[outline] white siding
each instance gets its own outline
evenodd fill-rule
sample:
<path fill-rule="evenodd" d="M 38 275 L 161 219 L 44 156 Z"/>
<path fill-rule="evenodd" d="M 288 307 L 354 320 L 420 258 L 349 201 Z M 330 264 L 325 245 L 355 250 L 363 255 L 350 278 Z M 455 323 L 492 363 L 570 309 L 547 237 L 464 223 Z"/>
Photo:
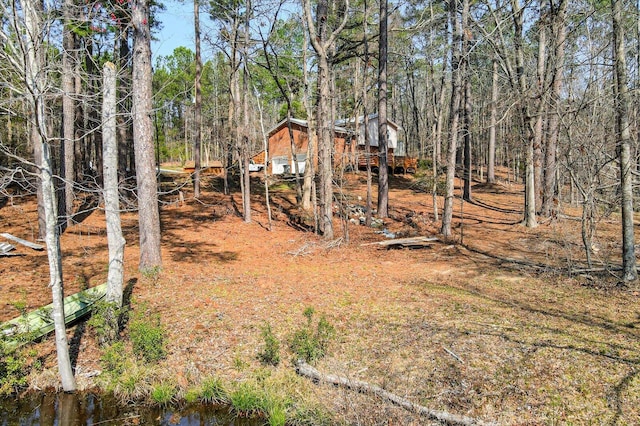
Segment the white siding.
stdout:
<path fill-rule="evenodd" d="M 289 158 L 284 156 L 279 156 L 271 159 L 271 173 L 275 175 L 282 174 L 287 174 L 295 172 L 294 165 L 293 161 L 289 163 Z M 303 173 L 305 169 L 306 154 L 298 154 L 297 157 L 298 163 L 299 173 Z"/>
<path fill-rule="evenodd" d="M 378 116 L 368 119 L 368 128 L 370 143 L 371 147 L 378 147 Z M 389 125 L 387 126 L 388 132 L 388 148 L 396 149 L 398 140 L 397 135 L 397 130 L 393 126 Z M 364 134 L 364 124 L 362 121 L 360 124 L 358 139 L 358 145 L 365 145 Z"/>

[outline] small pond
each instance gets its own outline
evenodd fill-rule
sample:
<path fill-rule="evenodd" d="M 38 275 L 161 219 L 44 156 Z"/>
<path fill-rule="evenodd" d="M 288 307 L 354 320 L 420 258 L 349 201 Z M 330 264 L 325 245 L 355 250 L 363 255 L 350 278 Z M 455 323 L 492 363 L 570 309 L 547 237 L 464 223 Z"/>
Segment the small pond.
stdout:
<path fill-rule="evenodd" d="M 0 426 L 72 426 L 95 425 L 105 426 L 126 425 L 156 425 L 207 426 L 214 425 L 237 426 L 256 426 L 264 423 L 262 421 L 235 417 L 223 408 L 204 405 L 191 405 L 183 407 L 164 409 L 135 405 L 122 405 L 109 396 L 97 395 L 89 393 L 66 394 L 62 393 L 31 393 L 16 399 L 0 399 Z"/>

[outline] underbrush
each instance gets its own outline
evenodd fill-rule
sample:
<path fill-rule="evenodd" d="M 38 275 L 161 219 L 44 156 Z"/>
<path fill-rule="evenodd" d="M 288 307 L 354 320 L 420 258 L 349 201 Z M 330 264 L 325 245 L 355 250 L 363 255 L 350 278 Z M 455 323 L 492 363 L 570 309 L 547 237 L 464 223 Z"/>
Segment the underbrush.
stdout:
<path fill-rule="evenodd" d="M 0 340 L 0 396 L 11 395 L 27 385 L 27 374 L 28 376 L 27 360 L 22 351 L 16 351 L 7 349 L 4 341 Z"/>
<path fill-rule="evenodd" d="M 268 323 L 259 330 L 264 344 L 258 351 L 256 358 L 260 362 L 260 366 L 237 355 L 235 362 L 243 376 L 232 380 L 226 380 L 214 375 L 202 375 L 195 369 L 178 385 L 178 374 L 164 363 L 166 336 L 159 315 L 149 310 L 148 306 L 142 305 L 131 313 L 131 319 L 126 329 L 128 338 L 104 346 L 100 360 L 102 372 L 97 382 L 104 391 L 113 395 L 122 403 L 138 402 L 163 407 L 185 404 L 204 404 L 228 406 L 238 417 L 264 418 L 268 425 L 281 426 L 288 424 L 331 424 L 330 416 L 317 405 L 312 398 L 304 394 L 306 382 L 295 374 L 290 365 L 280 366 L 282 348 L 275 332 Z M 317 361 L 328 353 L 330 344 L 335 335 L 335 330 L 324 315 L 314 322 L 315 309 L 307 307 L 303 314 L 304 319 L 294 332 L 286 337 L 291 359 L 302 358 L 310 362 Z"/>

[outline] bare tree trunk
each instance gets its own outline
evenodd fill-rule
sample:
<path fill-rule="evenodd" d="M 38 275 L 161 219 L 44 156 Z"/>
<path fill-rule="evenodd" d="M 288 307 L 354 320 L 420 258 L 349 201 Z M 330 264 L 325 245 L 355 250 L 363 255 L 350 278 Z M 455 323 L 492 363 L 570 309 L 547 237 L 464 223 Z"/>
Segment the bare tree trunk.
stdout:
<path fill-rule="evenodd" d="M 313 207 L 315 213 L 315 205 L 312 206 L 312 198 L 313 181 L 315 174 L 315 159 L 316 153 L 315 148 L 316 144 L 314 138 L 316 134 L 313 116 L 310 112 L 312 107 L 311 102 L 311 86 L 309 83 L 309 79 L 307 65 L 307 55 L 308 41 L 310 36 L 309 31 L 305 31 L 303 46 L 303 62 L 304 100 L 303 100 L 305 108 L 308 112 L 308 140 L 303 181 L 302 194 L 302 207 L 305 211 L 309 211 Z"/>
<path fill-rule="evenodd" d="M 496 143 L 497 112 L 498 90 L 498 61 L 494 58 L 492 62 L 493 63 L 492 82 L 492 88 L 490 112 L 489 144 L 488 149 L 487 176 L 487 183 L 495 183 Z"/>
<path fill-rule="evenodd" d="M 442 217 L 441 232 L 445 238 L 449 238 L 452 234 L 452 225 L 453 207 L 454 189 L 456 166 L 456 158 L 458 135 L 458 129 L 460 113 L 462 74 L 461 76 L 462 56 L 462 25 L 457 16 L 458 10 L 460 6 L 459 0 L 452 0 L 449 5 L 450 9 L 450 17 L 453 28 L 452 54 L 451 93 L 449 124 L 449 136 L 447 154 L 446 182 L 444 206 Z"/>
<path fill-rule="evenodd" d="M 471 170 L 472 166 L 471 149 L 471 115 L 472 111 L 471 100 L 471 84 L 468 76 L 465 76 L 464 89 L 464 133 L 463 166 L 464 170 L 463 175 L 463 200 L 468 201 L 472 201 L 471 185 L 472 175 Z"/>
<path fill-rule="evenodd" d="M 194 118 L 194 160 L 195 164 L 194 179 L 194 198 L 200 198 L 201 164 L 202 116 L 202 95 L 201 86 L 202 64 L 200 40 L 200 5 L 199 0 L 194 0 L 194 23 L 195 45 L 195 59 L 196 63 L 194 91 L 195 91 Z"/>
<path fill-rule="evenodd" d="M 532 120 L 528 106 L 526 76 L 524 72 L 523 31 L 524 8 L 520 6 L 519 0 L 511 0 L 515 35 L 514 44 L 516 63 L 516 74 L 520 100 L 521 131 L 524 133 L 525 151 L 525 186 L 524 213 L 523 224 L 527 227 L 532 228 L 537 227 L 535 201 L 534 162 L 534 132 Z"/>
<path fill-rule="evenodd" d="M 269 160 L 268 151 L 268 137 L 264 126 L 264 122 L 262 108 L 259 96 L 257 100 L 258 112 L 259 110 L 260 126 L 263 140 L 264 160 L 263 176 L 264 180 L 265 202 L 267 210 L 268 220 L 268 230 L 271 231 L 272 229 L 272 217 L 270 204 L 269 181 L 268 176 L 267 165 Z"/>
<path fill-rule="evenodd" d="M 74 170 L 75 162 L 75 104 L 74 99 L 75 91 L 74 70 L 73 59 L 75 48 L 75 38 L 72 30 L 73 10 L 74 4 L 73 0 L 65 0 L 63 7 L 64 26 L 63 33 L 62 86 L 63 95 L 62 99 L 63 141 L 64 199 L 64 211 L 60 212 L 66 216 L 63 225 L 64 229 L 72 224 L 73 214 L 74 188 L 75 174 Z"/>
<path fill-rule="evenodd" d="M 332 134 L 329 121 L 329 100 L 330 92 L 329 81 L 330 75 L 328 60 L 326 55 L 319 55 L 318 62 L 318 92 L 317 114 L 316 123 L 318 127 L 318 137 L 320 194 L 319 204 L 320 214 L 320 231 L 326 239 L 333 239 L 334 234 L 333 225 L 333 214 L 332 203 L 333 199 L 332 170 L 332 160 L 331 156 L 332 148 Z"/>
<path fill-rule="evenodd" d="M 636 281 L 638 277 L 636 266 L 633 215 L 633 178 L 632 174 L 633 166 L 631 155 L 631 135 L 629 125 L 629 108 L 630 104 L 627 83 L 626 61 L 622 12 L 622 0 L 611 0 L 613 26 L 614 56 L 614 65 L 616 80 L 614 88 L 614 98 L 616 102 L 616 132 L 619 157 L 622 201 L 622 236 L 623 282 L 629 282 Z"/>
<path fill-rule="evenodd" d="M 533 143 L 533 163 L 534 177 L 535 199 L 535 206 L 541 206 L 542 201 L 543 161 L 543 142 L 545 135 L 545 117 L 547 94 L 546 67 L 547 45 L 546 37 L 547 35 L 547 21 L 545 7 L 546 0 L 540 0 L 539 4 L 538 41 L 537 74 L 537 87 L 536 106 Z"/>
<path fill-rule="evenodd" d="M 388 140 L 387 117 L 387 60 L 388 38 L 387 30 L 388 20 L 388 7 L 387 0 L 380 0 L 379 27 L 379 48 L 378 91 L 378 142 L 379 154 L 378 187 L 377 214 L 379 218 L 388 218 L 389 191 L 388 172 Z"/>
<path fill-rule="evenodd" d="M 327 25 L 329 8 L 327 0 L 318 1 L 316 12 L 317 25 L 312 22 L 310 0 L 303 0 L 304 12 L 311 43 L 318 57 L 318 76 L 317 80 L 318 92 L 316 118 L 318 141 L 320 185 L 320 198 L 319 207 L 320 213 L 319 228 L 326 240 L 334 238 L 332 203 L 333 199 L 332 174 L 332 165 L 331 156 L 333 144 L 332 131 L 333 124 L 329 122 L 330 118 L 329 102 L 330 90 L 330 66 L 329 55 L 338 35 L 346 24 L 349 14 L 345 13 L 340 24 L 328 35 Z M 344 10 L 348 12 L 349 4 L 348 0 L 344 4 Z"/>
<path fill-rule="evenodd" d="M 118 116 L 119 146 L 119 172 L 122 177 L 129 177 L 133 171 L 130 167 L 131 162 L 130 155 L 131 135 L 133 131 L 130 122 L 125 118 L 130 116 L 131 112 L 131 102 L 127 100 L 127 96 L 132 90 L 132 77 L 130 73 L 130 62 L 131 52 L 129 46 L 129 30 L 125 27 L 118 36 L 118 63 L 121 71 L 117 98 L 122 100 L 118 105 L 120 112 Z"/>
<path fill-rule="evenodd" d="M 364 67 L 362 89 L 363 119 L 363 135 L 365 143 L 366 178 L 367 186 L 366 200 L 365 217 L 365 222 L 366 226 L 371 226 L 372 220 L 372 181 L 371 158 L 371 151 L 369 130 L 368 103 L 368 79 L 369 53 L 367 32 L 368 26 L 368 7 L 367 0 L 364 0 L 363 34 L 364 46 Z M 355 122 L 357 127 L 360 125 L 357 116 Z"/>
<path fill-rule="evenodd" d="M 438 164 L 443 164 L 442 151 L 442 145 L 444 121 L 445 102 L 446 94 L 445 86 L 446 80 L 446 73 L 443 68 L 441 78 L 440 87 L 437 104 L 438 106 L 436 117 L 436 132 L 434 140 L 434 145 L 435 155 Z"/>
<path fill-rule="evenodd" d="M 44 64 L 42 51 L 44 47 L 41 39 L 44 29 L 39 16 L 39 6 L 30 0 L 23 2 L 26 36 L 24 37 L 26 78 L 27 87 L 30 93 L 34 119 L 32 136 L 36 136 L 35 142 L 39 145 L 36 151 L 42 154 L 38 165 L 42 192 L 42 200 L 45 224 L 45 238 L 47 249 L 52 297 L 54 325 L 58 368 L 64 392 L 73 392 L 77 389 L 69 354 L 65 323 L 63 281 L 60 241 L 57 229 L 57 218 L 55 190 L 53 179 L 53 171 L 46 119 L 44 91 L 46 73 L 43 68 Z"/>
<path fill-rule="evenodd" d="M 38 233 L 38 238 L 43 241 L 46 237 L 46 221 L 44 207 L 44 200 L 42 186 L 40 179 L 40 173 L 38 170 L 37 174 L 38 184 L 36 192 L 37 198 Z M 39 130 L 36 125 L 35 113 L 32 113 L 32 123 L 30 123 L 30 140 L 33 146 L 34 163 L 38 165 L 42 164 L 43 159 L 42 146 Z"/>
<path fill-rule="evenodd" d="M 557 161 L 556 156 L 560 130 L 559 122 L 560 120 L 560 101 L 563 79 L 565 56 L 566 30 L 566 9 L 568 5 L 568 0 L 561 0 L 557 5 L 553 15 L 554 52 L 555 60 L 552 89 L 549 99 L 548 108 L 550 112 L 548 124 L 548 136 L 545 153 L 545 159 L 543 193 L 541 210 L 543 215 L 549 217 L 553 216 L 557 213 L 558 193 L 556 178 L 557 168 Z"/>
<path fill-rule="evenodd" d="M 291 113 L 292 109 L 291 101 L 291 97 L 289 94 L 285 95 L 287 104 L 287 125 L 290 144 L 291 156 L 293 162 L 292 166 L 292 170 L 295 178 L 296 200 L 299 204 L 302 200 L 302 186 L 300 182 L 300 170 L 299 163 L 297 159 L 298 155 L 295 143 L 294 134 L 292 124 L 292 117 Z"/>
<path fill-rule="evenodd" d="M 248 82 L 249 78 L 248 61 L 250 37 L 249 24 L 251 17 L 251 1 L 247 0 L 246 5 L 243 56 L 243 115 L 242 136 L 240 150 L 240 156 L 239 161 L 243 163 L 241 168 L 243 183 L 242 187 L 243 193 L 243 218 L 245 223 L 250 223 L 252 219 L 251 214 L 251 197 L 249 163 L 250 165 L 249 150 L 249 107 L 248 103 L 249 95 L 249 91 Z"/>
<path fill-rule="evenodd" d="M 132 79 L 135 83 L 132 89 L 133 108 L 132 108 L 135 151 L 136 175 L 138 191 L 139 226 L 140 244 L 140 270 L 146 270 L 162 266 L 161 251 L 161 237 L 154 154 L 152 114 L 152 78 L 149 19 L 149 6 L 147 0 L 133 0 L 132 7 L 132 22 L 134 33 L 133 72 Z"/>
<path fill-rule="evenodd" d="M 122 234 L 118 186 L 118 173 L 117 160 L 118 162 L 116 119 L 116 67 L 112 62 L 106 62 L 103 68 L 104 72 L 102 121 L 103 149 L 104 200 L 107 229 L 107 237 L 109 249 L 109 259 L 106 300 L 115 304 L 118 308 L 122 306 L 124 271 L 124 251 L 126 242 Z"/>
<path fill-rule="evenodd" d="M 463 164 L 464 172 L 463 179 L 464 183 L 463 190 L 463 200 L 467 201 L 471 201 L 472 197 L 471 192 L 471 181 L 472 177 L 471 170 L 472 165 L 471 156 L 471 116 L 472 112 L 471 93 L 471 86 L 468 57 L 470 50 L 470 34 L 468 30 L 469 7 L 469 0 L 463 0 L 462 13 L 463 43 L 463 57 L 465 58 L 463 62 L 463 69 L 464 87 L 460 89 L 464 91 L 464 148 L 463 152 L 464 156 Z"/>

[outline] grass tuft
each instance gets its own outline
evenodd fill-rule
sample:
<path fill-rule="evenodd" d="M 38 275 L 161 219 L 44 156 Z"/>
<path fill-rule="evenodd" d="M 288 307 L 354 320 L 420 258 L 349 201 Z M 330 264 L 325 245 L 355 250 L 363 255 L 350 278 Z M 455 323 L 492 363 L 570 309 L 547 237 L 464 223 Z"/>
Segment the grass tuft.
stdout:
<path fill-rule="evenodd" d="M 222 382 L 219 378 L 213 377 L 206 377 L 202 382 L 199 391 L 199 396 L 198 398 L 200 402 L 212 404 L 221 404 L 229 402 L 229 397 L 224 387 Z"/>
<path fill-rule="evenodd" d="M 161 323 L 159 313 L 148 313 L 144 306 L 138 311 L 136 311 L 129 325 L 129 337 L 132 343 L 133 352 L 138 358 L 143 359 L 148 362 L 158 362 L 166 357 L 165 340 L 165 330 Z"/>
<path fill-rule="evenodd" d="M 150 396 L 153 403 L 161 407 L 167 407 L 172 404 L 175 400 L 176 389 L 175 386 L 167 383 L 162 383 L 152 386 Z"/>
<path fill-rule="evenodd" d="M 270 324 L 266 324 L 262 330 L 262 336 L 264 340 L 264 346 L 258 354 L 258 358 L 263 364 L 268 365 L 277 366 L 280 362 L 280 344 L 278 340 L 272 331 Z"/>

